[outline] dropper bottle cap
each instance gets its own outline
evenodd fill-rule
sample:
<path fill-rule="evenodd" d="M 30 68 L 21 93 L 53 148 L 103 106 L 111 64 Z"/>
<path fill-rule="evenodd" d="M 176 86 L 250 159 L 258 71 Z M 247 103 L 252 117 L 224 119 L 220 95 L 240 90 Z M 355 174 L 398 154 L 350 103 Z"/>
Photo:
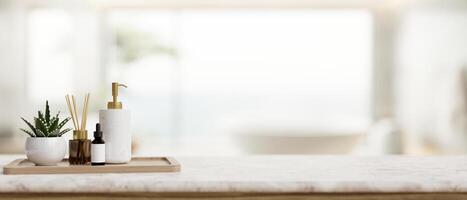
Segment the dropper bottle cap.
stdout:
<path fill-rule="evenodd" d="M 101 130 L 100 124 L 98 123 L 96 123 L 96 130 L 94 132 L 94 138 L 102 138 L 103 134 L 103 132 Z"/>
<path fill-rule="evenodd" d="M 110 109 L 122 109 L 122 102 L 119 102 L 117 98 L 118 98 L 118 92 L 119 86 L 127 88 L 127 86 L 123 84 L 121 84 L 117 82 L 113 82 L 112 85 L 112 93 L 113 101 L 109 102 L 108 101 L 107 108 Z"/>

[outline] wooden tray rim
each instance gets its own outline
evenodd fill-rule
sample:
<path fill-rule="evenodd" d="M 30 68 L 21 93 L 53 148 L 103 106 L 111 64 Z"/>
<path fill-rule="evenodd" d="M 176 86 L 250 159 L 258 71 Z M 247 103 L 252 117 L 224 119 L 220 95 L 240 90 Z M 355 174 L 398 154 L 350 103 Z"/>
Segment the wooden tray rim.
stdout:
<path fill-rule="evenodd" d="M 27 158 L 16 159 L 13 161 L 3 166 L 3 174 L 8 175 L 20 175 L 47 174 L 78 174 L 113 173 L 153 173 L 176 172 L 180 172 L 181 168 L 180 164 L 176 159 L 172 157 L 167 157 L 162 156 L 158 157 L 133 157 L 132 160 L 144 160 L 161 159 L 165 160 L 169 163 L 168 165 L 154 166 L 126 166 L 123 164 L 107 164 L 104 166 L 78 165 L 68 166 L 29 166 L 23 167 L 18 165 L 22 162 L 28 160 Z M 53 172 L 41 171 L 48 167 L 64 171 L 62 172 Z M 65 158 L 60 162 L 65 162 L 69 159 Z M 40 169 L 38 168 L 42 169 L 34 173 L 33 171 Z M 120 169 L 120 171 L 112 171 L 112 170 Z M 92 171 L 89 169 L 92 168 Z M 85 170 L 87 171 L 80 171 Z"/>

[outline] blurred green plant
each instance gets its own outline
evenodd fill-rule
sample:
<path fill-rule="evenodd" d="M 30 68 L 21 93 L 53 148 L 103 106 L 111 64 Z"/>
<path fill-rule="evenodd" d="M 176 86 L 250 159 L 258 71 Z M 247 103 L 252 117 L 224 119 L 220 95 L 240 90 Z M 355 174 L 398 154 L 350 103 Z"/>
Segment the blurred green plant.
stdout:
<path fill-rule="evenodd" d="M 134 61 L 145 56 L 153 54 L 166 55 L 173 57 L 177 57 L 177 53 L 175 48 L 167 45 L 165 45 L 158 41 L 152 34 L 140 31 L 132 28 L 128 26 L 123 26 L 115 28 L 116 38 L 116 43 L 118 51 L 118 59 L 125 63 L 129 63 Z"/>
<path fill-rule="evenodd" d="M 26 133 L 32 137 L 59 137 L 73 129 L 67 128 L 63 130 L 60 129 L 71 119 L 69 117 L 60 122 L 59 116 L 60 112 L 57 113 L 55 117 L 51 117 L 50 113 L 50 109 L 47 100 L 46 103 L 45 114 L 38 110 L 38 116 L 34 118 L 34 125 L 22 117 L 21 118 L 28 126 L 31 130 L 31 131 L 24 129 L 20 128 L 20 130 Z"/>

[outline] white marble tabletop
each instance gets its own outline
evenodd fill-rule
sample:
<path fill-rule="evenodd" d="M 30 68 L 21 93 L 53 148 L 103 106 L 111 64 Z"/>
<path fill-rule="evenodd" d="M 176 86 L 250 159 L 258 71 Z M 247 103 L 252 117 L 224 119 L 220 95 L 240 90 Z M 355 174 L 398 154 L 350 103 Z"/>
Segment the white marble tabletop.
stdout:
<path fill-rule="evenodd" d="M 175 157 L 182 164 L 182 171 L 178 173 L 148 173 L 126 174 L 34 175 L 4 175 L 0 174 L 0 192 L 86 192 L 97 193 L 120 192 L 303 192 L 307 193 L 320 192 L 467 192 L 467 156 L 433 157 L 395 156 L 372 157 L 330 156 L 246 156 L 244 157 Z M 0 159 L 0 165 L 4 165 L 21 156 L 3 155 Z"/>

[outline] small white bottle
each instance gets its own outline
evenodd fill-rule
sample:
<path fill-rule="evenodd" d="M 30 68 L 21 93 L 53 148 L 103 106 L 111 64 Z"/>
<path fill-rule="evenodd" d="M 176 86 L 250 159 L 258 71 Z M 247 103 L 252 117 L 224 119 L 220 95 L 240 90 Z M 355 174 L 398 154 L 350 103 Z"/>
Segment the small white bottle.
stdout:
<path fill-rule="evenodd" d="M 117 101 L 118 93 L 118 87 L 121 86 L 126 87 L 125 85 L 114 82 L 112 84 L 112 91 L 113 101 L 109 102 L 108 101 L 107 110 L 99 110 L 99 121 L 101 125 L 101 128 L 104 133 L 104 139 L 106 143 L 105 148 L 105 157 L 106 163 L 128 163 L 131 159 L 131 143 L 130 116 L 130 111 L 122 109 L 122 103 Z"/>
<path fill-rule="evenodd" d="M 94 133 L 94 139 L 91 144 L 91 165 L 105 165 L 105 141 L 102 139 L 103 135 L 102 131 L 101 130 L 100 125 L 98 122 L 96 125 L 96 129 Z"/>

